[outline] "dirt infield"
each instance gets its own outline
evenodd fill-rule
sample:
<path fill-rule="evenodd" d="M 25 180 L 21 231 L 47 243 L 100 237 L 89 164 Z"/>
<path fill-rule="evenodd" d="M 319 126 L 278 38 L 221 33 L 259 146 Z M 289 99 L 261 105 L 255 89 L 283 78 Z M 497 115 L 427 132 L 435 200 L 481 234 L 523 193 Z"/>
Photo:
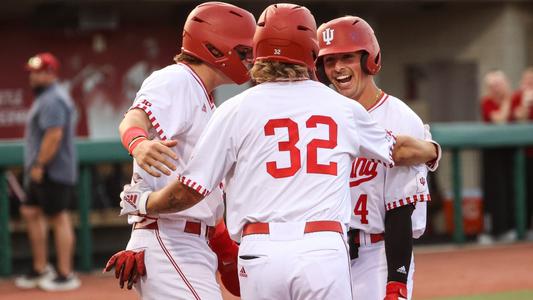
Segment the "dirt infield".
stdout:
<path fill-rule="evenodd" d="M 420 300 L 456 296 L 494 293 L 504 291 L 533 290 L 533 243 L 523 243 L 519 244 L 485 247 L 469 246 L 461 247 L 417 248 L 415 255 L 416 264 L 414 299 Z M 81 278 L 83 283 L 80 289 L 72 292 L 48 293 L 37 290 L 21 291 L 14 287 L 12 279 L 0 280 L 0 299 L 5 300 L 88 300 L 111 299 L 115 300 L 138 299 L 134 291 L 121 291 L 113 277 L 95 273 L 88 275 L 82 275 Z M 228 300 L 238 299 L 234 297 L 224 297 Z"/>
<path fill-rule="evenodd" d="M 453 247 L 441 249 L 422 248 L 415 252 L 415 264 L 416 262 L 414 299 L 429 299 L 437 297 L 483 294 L 506 291 L 525 290 L 533 290 L 533 243 L 523 243 L 511 245 L 503 245 L 488 247 L 465 247 L 461 248 Z"/>
<path fill-rule="evenodd" d="M 12 280 L 4 280 L 0 281 L 0 299 L 5 300 L 96 300 L 105 299 L 122 300 L 139 299 L 134 291 L 123 291 L 118 288 L 118 284 L 114 281 L 114 277 L 94 273 L 90 275 L 81 275 L 82 285 L 80 289 L 74 291 L 49 293 L 38 290 L 20 290 L 15 287 Z"/>

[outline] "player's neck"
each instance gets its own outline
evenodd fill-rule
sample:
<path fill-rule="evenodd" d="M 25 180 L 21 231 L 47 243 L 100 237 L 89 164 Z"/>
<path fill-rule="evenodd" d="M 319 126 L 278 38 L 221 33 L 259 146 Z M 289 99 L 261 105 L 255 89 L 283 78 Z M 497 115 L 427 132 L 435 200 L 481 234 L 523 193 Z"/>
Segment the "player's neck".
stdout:
<path fill-rule="evenodd" d="M 211 94 L 215 88 L 221 85 L 226 83 L 225 78 L 217 69 L 213 68 L 206 64 L 201 64 L 199 65 L 192 65 L 190 66 L 202 81 L 208 93 Z"/>
<path fill-rule="evenodd" d="M 380 100 L 383 93 L 382 90 L 377 87 L 373 81 L 371 81 L 363 91 L 360 96 L 358 100 L 359 103 L 367 110 L 374 106 L 376 102 Z"/>

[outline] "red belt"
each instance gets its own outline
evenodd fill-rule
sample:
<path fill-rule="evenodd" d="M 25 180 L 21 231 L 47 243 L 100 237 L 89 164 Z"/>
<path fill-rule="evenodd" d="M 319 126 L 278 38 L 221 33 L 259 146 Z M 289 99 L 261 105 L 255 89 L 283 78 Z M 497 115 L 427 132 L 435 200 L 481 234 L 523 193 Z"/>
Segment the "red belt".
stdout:
<path fill-rule="evenodd" d="M 308 233 L 329 231 L 343 233 L 342 226 L 339 222 L 335 221 L 309 221 L 311 222 L 306 222 L 305 226 L 304 233 Z M 269 227 L 269 223 L 249 223 L 244 226 L 242 236 L 254 234 L 269 234 L 270 232 Z"/>
<path fill-rule="evenodd" d="M 198 222 L 186 221 L 185 226 L 183 231 L 187 233 L 195 234 L 201 236 L 202 234 L 202 223 Z M 157 222 L 153 222 L 146 225 L 142 225 L 141 223 L 135 223 L 133 228 L 135 229 L 133 230 L 140 229 L 158 229 L 158 224 Z M 206 238 L 210 239 L 213 235 L 215 231 L 215 227 L 207 226 L 206 233 Z"/>
<path fill-rule="evenodd" d="M 384 240 L 384 233 L 381 233 L 377 234 L 369 234 L 370 236 L 370 240 L 371 244 L 373 244 Z M 361 237 L 359 236 L 363 233 L 359 230 L 357 230 L 355 237 L 355 241 L 354 239 L 355 244 L 360 244 Z"/>

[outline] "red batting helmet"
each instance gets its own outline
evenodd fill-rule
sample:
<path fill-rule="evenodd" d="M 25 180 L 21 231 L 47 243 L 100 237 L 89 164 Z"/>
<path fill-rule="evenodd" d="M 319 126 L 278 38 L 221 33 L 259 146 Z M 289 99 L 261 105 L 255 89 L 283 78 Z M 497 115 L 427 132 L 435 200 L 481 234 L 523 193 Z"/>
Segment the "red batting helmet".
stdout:
<path fill-rule="evenodd" d="M 378 73 L 381 67 L 381 57 L 379 45 L 373 30 L 367 22 L 359 17 L 351 16 L 347 16 L 338 18 L 321 25 L 318 30 L 317 34 L 320 47 L 319 58 L 329 54 L 346 53 L 350 52 L 365 51 L 361 57 L 361 67 L 366 74 L 373 75 Z"/>
<path fill-rule="evenodd" d="M 219 2 L 208 2 L 199 5 L 190 13 L 185 23 L 183 33 L 182 52 L 191 55 L 200 59 L 204 62 L 217 68 L 237 84 L 241 84 L 249 80 L 248 68 L 242 62 L 241 53 L 234 48 L 239 46 L 243 46 L 251 49 L 253 44 L 253 36 L 255 31 L 256 25 L 254 16 L 249 12 L 236 6 L 230 4 Z"/>
<path fill-rule="evenodd" d="M 254 60 L 261 59 L 272 60 L 307 66 L 311 70 L 315 71 L 315 65 L 314 63 L 318 53 L 318 44 L 316 38 L 316 23 L 314 18 L 310 11 L 305 7 L 293 4 L 274 4 L 266 8 L 259 18 L 257 30 L 254 36 Z"/>

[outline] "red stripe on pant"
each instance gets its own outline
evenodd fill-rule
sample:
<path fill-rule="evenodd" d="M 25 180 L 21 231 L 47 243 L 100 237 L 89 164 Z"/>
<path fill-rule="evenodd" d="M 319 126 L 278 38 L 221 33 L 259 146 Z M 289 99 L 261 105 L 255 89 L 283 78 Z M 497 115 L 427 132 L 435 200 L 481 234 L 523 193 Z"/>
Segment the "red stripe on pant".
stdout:
<path fill-rule="evenodd" d="M 201 299 L 190 283 L 185 276 L 185 275 L 181 270 L 166 247 L 165 246 L 159 234 L 159 230 L 157 228 L 155 231 L 157 239 L 163 251 L 166 255 L 169 260 L 184 282 L 197 300 L 201 300 Z"/>

